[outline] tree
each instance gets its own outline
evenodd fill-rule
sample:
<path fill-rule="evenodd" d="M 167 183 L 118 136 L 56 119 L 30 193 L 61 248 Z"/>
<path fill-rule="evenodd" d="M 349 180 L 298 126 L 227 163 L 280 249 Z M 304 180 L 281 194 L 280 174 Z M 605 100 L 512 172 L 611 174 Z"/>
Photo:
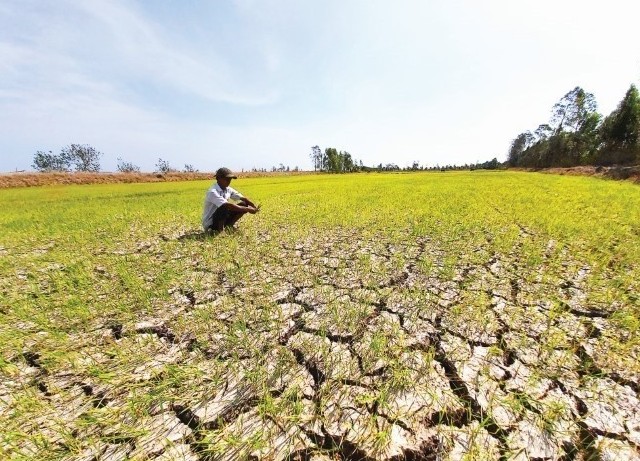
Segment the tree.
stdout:
<path fill-rule="evenodd" d="M 553 130 L 549 124 L 542 124 L 538 126 L 534 132 L 533 136 L 535 136 L 535 140 L 539 142 L 539 141 L 543 141 L 548 139 L 553 133 Z"/>
<path fill-rule="evenodd" d="M 314 171 L 317 171 L 322 169 L 322 153 L 320 147 L 316 145 L 316 146 L 311 147 L 312 151 L 310 155 L 314 167 Z"/>
<path fill-rule="evenodd" d="M 43 151 L 37 151 L 34 157 L 32 167 L 38 171 L 43 172 L 59 171 L 66 172 L 70 170 L 70 164 L 67 158 L 60 155 L 54 155 L 51 150 L 47 153 Z"/>
<path fill-rule="evenodd" d="M 508 157 L 508 161 L 509 165 L 513 167 L 517 166 L 521 166 L 523 155 L 528 148 L 532 146 L 534 138 L 530 131 L 527 131 L 517 136 L 512 142 L 509 150 Z"/>
<path fill-rule="evenodd" d="M 568 131 L 575 132 L 579 130 L 587 120 L 588 116 L 596 111 L 597 105 L 593 94 L 585 92 L 581 87 L 577 86 L 574 89 L 567 93 L 553 106 L 551 122 L 555 129 L 556 134 L 562 131 Z"/>
<path fill-rule="evenodd" d="M 598 159 L 599 163 L 611 164 L 614 163 L 627 163 L 635 161 L 640 162 L 640 96 L 637 88 L 632 84 L 617 108 L 603 121 L 600 131 L 602 143 L 602 147 L 598 155 Z"/>
<path fill-rule="evenodd" d="M 129 173 L 140 172 L 140 167 L 137 166 L 130 162 L 125 162 L 122 158 L 118 157 L 117 162 L 118 160 L 117 167 L 117 171 L 123 173 Z"/>
<path fill-rule="evenodd" d="M 156 170 L 155 171 L 159 173 L 168 173 L 174 170 L 170 167 L 170 166 L 169 162 L 159 158 L 158 161 L 155 166 Z"/>
<path fill-rule="evenodd" d="M 346 152 L 341 152 L 341 171 L 344 172 L 350 172 L 354 171 L 354 163 L 351 154 L 345 151 Z"/>
<path fill-rule="evenodd" d="M 196 169 L 195 168 L 193 165 L 189 164 L 185 164 L 183 171 L 183 172 L 190 173 L 194 173 L 200 171 Z"/>
<path fill-rule="evenodd" d="M 579 165 L 592 164 L 597 155 L 599 144 L 601 143 L 599 130 L 603 116 L 596 112 L 592 112 L 586 116 L 578 131 L 572 134 L 574 141 L 574 146 L 571 152 L 572 156 L 571 160 L 573 165 Z"/>
<path fill-rule="evenodd" d="M 498 169 L 500 167 L 500 163 L 498 162 L 497 158 L 494 157 L 492 160 L 481 163 L 477 163 L 474 165 L 472 165 L 470 169 L 473 170 L 481 169 L 492 170 Z M 455 167 L 447 166 L 446 169 L 455 169 Z"/>
<path fill-rule="evenodd" d="M 339 166 L 338 151 L 334 148 L 326 148 L 325 151 L 326 165 L 324 169 L 330 172 L 339 172 Z"/>
<path fill-rule="evenodd" d="M 363 169 L 362 161 L 358 162 L 348 151 L 339 151 L 335 148 L 326 148 L 323 154 L 317 145 L 312 148 L 311 158 L 314 164 L 314 169 L 317 171 L 336 173 L 355 172 Z"/>
<path fill-rule="evenodd" d="M 599 142 L 598 128 L 602 117 L 596 111 L 597 106 L 594 96 L 577 86 L 562 97 L 553 107 L 550 123 L 539 125 L 533 134 L 529 132 L 522 133 L 511 144 L 508 157 L 509 166 L 518 166 L 542 168 L 558 166 L 567 167 L 584 164 L 592 162 L 598 149 Z"/>
<path fill-rule="evenodd" d="M 100 164 L 99 159 L 103 154 L 91 146 L 88 145 L 72 144 L 66 147 L 61 150 L 61 157 L 71 165 L 75 166 L 75 171 L 92 172 L 96 172 L 100 171 Z"/>

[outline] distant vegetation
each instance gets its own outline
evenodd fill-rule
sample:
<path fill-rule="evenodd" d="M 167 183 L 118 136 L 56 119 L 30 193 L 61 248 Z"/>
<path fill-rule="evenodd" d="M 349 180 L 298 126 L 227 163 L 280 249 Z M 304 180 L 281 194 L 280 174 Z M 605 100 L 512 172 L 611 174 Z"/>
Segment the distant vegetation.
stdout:
<path fill-rule="evenodd" d="M 507 162 L 501 163 L 495 157 L 488 161 L 462 165 L 424 166 L 415 161 L 409 166 L 401 167 L 394 163 L 380 163 L 376 166 L 365 166 L 361 160 L 356 160 L 349 152 L 330 147 L 323 150 L 317 145 L 312 147 L 310 156 L 314 171 L 329 173 L 369 172 L 373 171 L 472 170 L 483 169 L 490 170 L 508 167 L 543 168 L 557 167 L 627 165 L 640 163 L 640 94 L 633 83 L 616 109 L 605 117 L 598 113 L 594 95 L 577 86 L 562 97 L 553 107 L 550 120 L 540 125 L 533 131 L 526 131 L 520 134 L 511 142 Z M 61 149 L 60 153 L 37 151 L 31 167 L 40 172 L 68 172 L 73 170 L 83 172 L 99 172 L 102 153 L 88 145 L 72 144 Z M 185 164 L 182 170 L 173 168 L 168 161 L 159 157 L 154 172 L 160 174 L 180 172 L 195 173 L 199 171 L 191 164 Z M 123 173 L 140 173 L 140 167 L 118 157 L 117 171 Z M 291 168 L 281 163 L 271 168 L 271 172 L 299 172 L 298 166 Z M 268 172 L 266 168 L 254 168 L 251 172 Z"/>
<path fill-rule="evenodd" d="M 47 153 L 39 150 L 34 157 L 33 168 L 39 171 L 45 172 L 58 171 L 70 171 L 72 170 L 86 172 L 96 172 L 100 171 L 100 166 L 99 159 L 103 154 L 89 145 L 72 144 L 69 146 L 62 148 L 60 154 L 53 154 L 52 150 Z"/>
<path fill-rule="evenodd" d="M 172 167 L 168 161 L 159 158 L 157 163 L 156 163 L 154 172 L 163 174 L 180 172 L 180 170 Z M 181 172 L 186 173 L 197 173 L 200 171 L 191 164 L 185 164 Z"/>
<path fill-rule="evenodd" d="M 411 165 L 403 168 L 394 163 L 381 163 L 376 166 L 365 166 L 362 161 L 358 161 L 352 158 L 351 154 L 345 151 L 339 151 L 334 148 L 326 148 L 323 153 L 321 149 L 318 145 L 312 147 L 310 156 L 314 167 L 314 171 L 334 173 L 364 172 L 379 171 L 431 171 L 462 170 L 491 169 L 497 169 L 503 167 L 496 157 L 489 161 L 474 164 L 456 165 L 448 165 L 442 166 L 438 165 L 429 167 L 420 165 L 418 161 L 414 161 Z"/>
<path fill-rule="evenodd" d="M 135 173 L 140 172 L 140 167 L 130 162 L 122 160 L 122 158 L 118 158 L 117 171 L 123 173 Z"/>
<path fill-rule="evenodd" d="M 155 172 L 161 173 L 163 174 L 173 172 L 179 171 L 171 167 L 169 161 L 164 160 L 161 158 L 159 158 L 158 161 L 155 166 Z"/>
<path fill-rule="evenodd" d="M 339 151 L 334 148 L 325 148 L 324 154 L 318 145 L 311 147 L 312 151 L 310 155 L 314 169 L 314 171 L 318 171 L 336 173 L 342 173 L 360 171 L 363 167 L 362 161 L 358 162 L 352 158 L 351 154 L 345 151 Z"/>
<path fill-rule="evenodd" d="M 594 95 L 585 91 L 578 86 L 566 94 L 554 105 L 549 123 L 539 125 L 533 132 L 527 131 L 517 136 L 512 142 L 508 156 L 508 166 L 543 168 L 554 167 L 570 167 L 584 165 L 595 165 L 632 164 L 640 162 L 640 98 L 637 88 L 632 84 L 623 99 L 611 114 L 603 118 L 596 110 L 597 106 Z"/>

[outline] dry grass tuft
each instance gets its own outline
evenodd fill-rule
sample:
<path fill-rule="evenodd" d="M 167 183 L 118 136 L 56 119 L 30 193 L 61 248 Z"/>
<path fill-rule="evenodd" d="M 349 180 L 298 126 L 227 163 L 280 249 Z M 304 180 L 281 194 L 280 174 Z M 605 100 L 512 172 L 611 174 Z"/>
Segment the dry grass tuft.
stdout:
<path fill-rule="evenodd" d="M 68 172 L 51 172 L 47 173 L 29 172 L 27 173 L 12 173 L 0 174 L 0 188 L 30 187 L 52 185 L 87 184 L 120 183 L 174 182 L 178 181 L 211 180 L 216 174 L 212 172 L 197 172 L 189 173 L 183 172 L 159 173 L 118 173 Z M 309 174 L 311 172 L 240 172 L 239 177 L 248 178 L 270 176 L 283 176 Z"/>

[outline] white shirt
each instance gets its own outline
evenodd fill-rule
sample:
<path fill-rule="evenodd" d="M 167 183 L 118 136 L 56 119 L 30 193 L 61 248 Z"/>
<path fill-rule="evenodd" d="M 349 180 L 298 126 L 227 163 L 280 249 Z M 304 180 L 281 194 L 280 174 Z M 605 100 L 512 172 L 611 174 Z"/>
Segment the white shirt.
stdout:
<path fill-rule="evenodd" d="M 205 230 L 213 224 L 213 216 L 215 212 L 219 207 L 228 202 L 229 199 L 238 200 L 244 196 L 231 187 L 227 187 L 224 191 L 220 186 L 216 181 L 207 192 L 205 198 L 202 217 L 202 225 Z"/>

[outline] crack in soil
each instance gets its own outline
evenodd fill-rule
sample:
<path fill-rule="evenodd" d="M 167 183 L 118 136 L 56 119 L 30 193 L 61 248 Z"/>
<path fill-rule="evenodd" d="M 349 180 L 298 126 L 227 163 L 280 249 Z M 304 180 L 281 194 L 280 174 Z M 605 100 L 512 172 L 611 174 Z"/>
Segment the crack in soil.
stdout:
<path fill-rule="evenodd" d="M 102 408 L 108 405 L 110 401 L 106 396 L 106 391 L 101 391 L 95 392 L 92 385 L 85 383 L 79 382 L 74 384 L 79 386 L 88 398 L 89 396 L 92 403 L 95 408 Z"/>
<path fill-rule="evenodd" d="M 30 351 L 26 351 L 22 353 L 22 355 L 28 365 L 37 369 L 42 373 L 45 374 L 48 373 L 41 363 L 41 357 L 38 353 Z"/>
<path fill-rule="evenodd" d="M 349 461 L 375 461 L 366 455 L 366 452 L 361 449 L 355 444 L 343 437 L 337 437 L 333 436 L 327 432 L 323 424 L 321 427 L 322 436 L 312 431 L 307 431 L 301 428 L 307 437 L 317 446 L 321 449 L 334 455 L 340 460 Z"/>
<path fill-rule="evenodd" d="M 109 324 L 105 326 L 111 331 L 111 332 L 113 336 L 116 340 L 122 339 L 123 335 L 123 325 L 118 323 L 112 323 L 114 324 Z"/>
<path fill-rule="evenodd" d="M 165 339 L 172 344 L 177 342 L 177 339 L 174 333 L 168 327 L 164 325 L 159 325 L 155 326 L 144 326 L 135 329 L 136 333 L 141 334 L 154 334 L 160 338 Z"/>
<path fill-rule="evenodd" d="M 633 381 L 622 377 L 616 372 L 611 373 L 603 371 L 603 370 L 595 365 L 595 361 L 593 359 L 587 352 L 583 345 L 579 343 L 575 349 L 575 353 L 579 360 L 579 366 L 577 370 L 578 374 L 582 377 L 589 376 L 598 376 L 608 378 L 620 385 L 626 386 L 633 390 L 637 397 L 640 393 L 640 385 Z"/>
<path fill-rule="evenodd" d="M 273 281 L 282 291 L 260 295 L 227 278 L 222 272 L 198 266 L 192 270 L 210 273 L 218 295 L 223 294 L 235 302 L 276 314 L 276 321 L 266 315 L 256 320 L 226 312 L 211 316 L 228 327 L 235 326 L 255 339 L 247 353 L 245 347 L 227 351 L 205 349 L 188 325 L 186 334 L 178 321 L 205 307 L 208 299 L 187 284 L 177 289 L 183 309 L 162 324 L 140 323 L 130 330 L 115 322 L 105 325 L 115 340 L 136 334 L 153 334 L 171 344 L 181 343 L 189 353 L 178 365 L 214 361 L 230 366 L 238 360 L 260 360 L 281 346 L 291 353 L 288 364 L 305 374 L 303 380 L 306 400 L 311 416 L 321 427 L 296 426 L 312 444 L 281 459 L 310 459 L 320 454 L 343 460 L 375 460 L 365 441 L 354 441 L 322 420 L 327 410 L 326 398 L 333 385 L 357 387 L 371 397 L 394 371 L 383 351 L 367 372 L 365 359 L 370 360 L 365 339 L 374 334 L 388 335 L 403 348 L 402 353 L 416 357 L 428 355 L 427 366 L 437 367 L 448 397 L 455 405 L 442 404 L 428 414 L 428 405 L 418 399 L 412 413 L 381 413 L 378 399 L 364 405 L 366 412 L 352 403 L 342 408 L 375 419 L 377 431 L 388 424 L 413 436 L 440 427 L 458 428 L 461 434 L 468 426 L 479 424 L 502 461 L 520 449 L 531 459 L 525 448 L 510 445 L 521 429 L 482 406 L 478 388 L 469 383 L 467 357 L 477 359 L 493 371 L 471 369 L 497 389 L 496 393 L 517 400 L 523 412 L 509 421 L 523 422 L 525 411 L 544 420 L 544 402 L 553 388 L 576 405 L 568 410 L 576 440 L 557 440 L 556 458 L 566 460 L 595 460 L 601 457 L 598 441 L 601 437 L 619 441 L 640 452 L 625 423 L 623 434 L 596 427 L 587 419 L 588 403 L 571 390 L 591 377 L 606 378 L 639 394 L 638 382 L 621 376 L 618 371 L 604 371 L 589 353 L 579 335 L 594 341 L 605 338 L 612 313 L 601 309 L 582 309 L 582 280 L 590 274 L 583 264 L 567 265 L 550 283 L 534 276 L 525 264 L 517 264 L 526 240 L 537 237 L 520 224 L 520 236 L 510 253 L 492 255 L 478 262 L 486 248 L 476 248 L 472 263 L 462 255 L 451 270 L 446 251 L 424 236 L 404 246 L 376 240 L 359 240 L 357 233 L 339 232 L 318 244 L 312 239 L 300 244 L 280 244 L 284 252 L 255 270 L 255 274 L 269 273 L 269 289 Z M 212 459 L 209 443 L 212 432 L 222 431 L 263 402 L 257 391 L 224 408 L 214 421 L 203 421 L 190 402 L 170 405 L 177 419 L 193 431 L 186 441 L 195 455 L 202 461 Z M 301 332 L 327 341 L 352 363 L 353 376 L 334 376 L 335 363 L 323 361 L 290 339 Z M 538 345 L 548 353 L 563 351 L 578 362 L 563 363 L 561 368 L 578 376 L 564 385 L 561 378 L 551 379 L 551 386 L 529 396 L 528 379 L 546 379 L 546 361 L 537 361 Z M 410 444 L 401 446 L 402 455 L 387 456 L 384 460 L 443 459 L 451 448 L 435 435 L 422 439 L 420 448 Z M 488 316 L 497 320 L 464 319 L 475 324 L 458 329 L 449 310 L 465 306 L 466 294 L 485 300 Z M 38 377 L 48 375 L 39 354 L 28 350 L 22 354 L 27 365 L 38 370 L 33 383 L 46 398 L 55 397 L 54 387 Z M 106 392 L 85 381 L 86 377 L 74 382 L 97 409 L 112 406 Z M 294 391 L 279 374 L 262 391 L 265 397 L 277 398 Z M 337 305 L 339 315 L 353 315 L 359 324 L 347 328 L 325 312 Z M 545 345 L 547 330 L 552 327 L 560 334 L 577 333 L 559 343 Z M 160 373 L 144 383 L 158 385 L 165 382 L 169 375 Z M 137 437 L 111 436 L 111 440 L 135 445 Z M 492 349 L 493 358 L 488 361 L 479 348 Z M 546 251 L 542 264 L 551 264 L 551 250 Z M 412 373 L 426 365 L 411 363 Z M 213 341 L 210 331 L 196 330 Z M 285 428 L 274 417 L 272 422 L 284 432 Z M 420 261 L 427 260 L 433 269 L 425 269 Z M 268 335 L 275 324 L 281 333 Z M 276 391 L 270 385 L 275 382 L 283 382 Z M 475 335 L 475 331 L 486 331 L 486 336 Z M 412 300 L 413 293 L 425 296 Z"/>
<path fill-rule="evenodd" d="M 610 319 L 614 312 L 608 312 L 596 310 L 583 310 L 572 307 L 567 303 L 563 301 L 558 301 L 559 305 L 565 310 L 578 317 L 582 317 L 591 319 L 595 318 Z"/>
<path fill-rule="evenodd" d="M 508 446 L 507 442 L 509 431 L 500 427 L 491 416 L 486 414 L 479 403 L 472 397 L 465 383 L 460 376 L 453 362 L 448 358 L 446 353 L 442 346 L 441 334 L 439 332 L 434 339 L 435 359 L 443 368 L 446 376 L 449 381 L 449 385 L 454 394 L 457 396 L 467 409 L 470 418 L 480 423 L 486 429 L 489 434 L 497 439 L 499 443 L 500 460 L 506 460 L 506 454 L 508 450 Z M 441 328 L 441 318 L 438 317 L 435 322 L 437 327 Z"/>
<path fill-rule="evenodd" d="M 292 348 L 291 350 L 298 364 L 306 368 L 309 373 L 313 379 L 314 383 L 313 388 L 316 393 L 318 390 L 326 380 L 326 376 L 318 367 L 314 362 L 313 359 L 307 360 L 304 355 L 302 351 L 296 348 Z"/>

